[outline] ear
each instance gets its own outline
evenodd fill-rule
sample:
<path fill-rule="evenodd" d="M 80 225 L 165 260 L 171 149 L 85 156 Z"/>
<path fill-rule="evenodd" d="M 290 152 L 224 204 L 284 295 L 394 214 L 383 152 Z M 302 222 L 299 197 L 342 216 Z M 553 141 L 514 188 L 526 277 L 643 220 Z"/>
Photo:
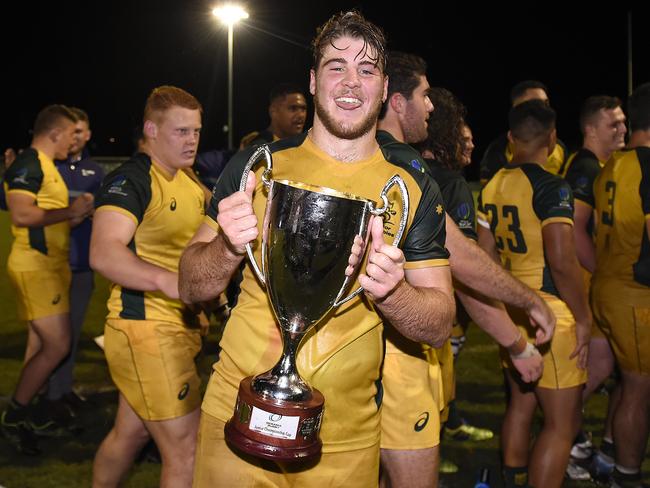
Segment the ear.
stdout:
<path fill-rule="evenodd" d="M 158 130 L 157 126 L 154 122 L 150 120 L 146 120 L 144 123 L 143 128 L 143 134 L 149 139 L 155 139 L 157 135 L 157 130 Z"/>
<path fill-rule="evenodd" d="M 314 69 L 310 69 L 310 80 L 309 89 L 311 96 L 315 95 L 316 89 L 316 74 Z"/>
<path fill-rule="evenodd" d="M 48 134 L 48 138 L 53 142 L 56 143 L 60 139 L 62 132 L 63 132 L 61 127 L 53 127 Z"/>
<path fill-rule="evenodd" d="M 90 138 L 92 137 L 92 131 L 90 130 L 88 130 L 87 137 L 86 141 L 87 139 L 87 141 L 91 139 Z"/>
<path fill-rule="evenodd" d="M 399 114 L 403 112 L 404 108 L 405 100 L 402 94 L 398 93 L 393 93 L 390 97 L 388 101 L 391 108 L 395 112 Z"/>
<path fill-rule="evenodd" d="M 509 130 L 507 134 L 507 138 L 510 143 L 513 144 L 514 144 L 514 139 L 511 131 Z"/>
<path fill-rule="evenodd" d="M 386 101 L 388 92 L 388 76 L 384 76 L 383 90 L 382 99 L 382 103 L 384 103 Z"/>
<path fill-rule="evenodd" d="M 557 143 L 557 132 L 555 127 L 550 133 L 549 136 L 548 154 L 550 155 L 554 150 Z"/>

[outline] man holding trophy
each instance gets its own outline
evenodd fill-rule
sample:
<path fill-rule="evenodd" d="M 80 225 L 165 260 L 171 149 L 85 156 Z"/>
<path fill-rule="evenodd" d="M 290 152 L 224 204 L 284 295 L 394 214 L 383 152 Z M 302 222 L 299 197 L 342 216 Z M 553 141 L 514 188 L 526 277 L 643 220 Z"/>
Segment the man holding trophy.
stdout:
<path fill-rule="evenodd" d="M 314 125 L 308 133 L 235 155 L 213 191 L 209 212 L 181 259 L 179 278 L 180 297 L 188 303 L 212 299 L 228 287 L 233 310 L 221 341 L 222 350 L 204 397 L 193 486 L 331 486 L 366 487 L 377 486 L 379 463 L 380 364 L 383 356 L 382 321 L 389 321 L 409 339 L 438 346 L 449 336 L 454 310 L 445 239 L 445 211 L 436 182 L 408 162 L 384 155 L 375 139 L 377 117 L 387 92 L 385 41 L 381 30 L 354 11 L 335 15 L 320 28 L 313 44 L 314 62 L 309 81 L 315 107 Z M 263 153 L 267 164 L 265 172 L 254 164 Z M 252 263 L 245 264 L 247 251 Z"/>

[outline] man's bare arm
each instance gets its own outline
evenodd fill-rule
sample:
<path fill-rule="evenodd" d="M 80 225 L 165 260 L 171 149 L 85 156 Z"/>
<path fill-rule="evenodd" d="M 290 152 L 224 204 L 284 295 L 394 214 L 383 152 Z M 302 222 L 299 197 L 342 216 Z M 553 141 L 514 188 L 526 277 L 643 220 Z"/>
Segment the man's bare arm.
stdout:
<path fill-rule="evenodd" d="M 246 250 L 245 245 L 258 237 L 257 218 L 253 212 L 252 197 L 255 187 L 255 175 L 251 172 L 248 177 L 246 190 L 236 192 L 219 202 L 217 220 L 220 230 L 216 232 L 206 224 L 202 224 L 181 257 L 179 265 L 179 287 L 181 300 L 188 304 L 212 300 L 225 290 L 232 276 L 244 258 Z"/>
<path fill-rule="evenodd" d="M 456 283 L 455 289 L 458 297 L 469 315 L 476 324 L 493 338 L 498 344 L 507 349 L 511 357 L 513 364 L 526 382 L 536 381 L 541 375 L 543 371 L 543 360 L 537 349 L 527 343 L 525 339 L 506 311 L 502 303 L 477 294 L 463 285 Z"/>
<path fill-rule="evenodd" d="M 578 365 L 584 369 L 586 366 L 590 336 L 592 318 L 581 270 L 577 259 L 572 226 L 565 223 L 551 223 L 542 227 L 542 233 L 545 255 L 548 262 L 553 280 L 562 300 L 567 304 L 575 319 L 577 344 L 570 358 L 578 356 Z"/>
<path fill-rule="evenodd" d="M 139 258 L 128 246 L 136 231 L 136 223 L 128 217 L 118 212 L 107 210 L 96 213 L 93 219 L 93 227 L 90 246 L 90 263 L 91 267 L 113 282 L 127 288 L 143 291 L 162 291 L 167 297 L 178 299 L 178 278 L 176 273 L 147 262 Z"/>
<path fill-rule="evenodd" d="M 455 314 L 455 306 L 452 289 L 450 272 L 447 266 L 425 268 L 413 270 L 404 270 L 404 255 L 399 248 L 386 244 L 383 239 L 383 225 L 380 218 L 375 218 L 371 225 L 371 239 L 366 274 L 359 275 L 359 281 L 367 296 L 373 300 L 383 317 L 406 337 L 413 341 L 426 343 L 439 348 L 449 336 Z"/>
<path fill-rule="evenodd" d="M 589 223 L 593 214 L 593 207 L 576 200 L 574 212 L 574 234 L 576 250 L 578 259 L 581 266 L 591 273 L 593 273 L 596 265 L 595 246 L 592 237 L 588 231 Z"/>
<path fill-rule="evenodd" d="M 485 296 L 525 310 L 534 326 L 538 327 L 537 343 L 540 344 L 551 339 L 555 325 L 555 317 L 546 303 L 530 288 L 513 276 L 503 268 L 498 260 L 493 236 L 489 230 L 479 225 L 478 230 L 480 247 L 473 241 L 462 234 L 451 218 L 447 217 L 447 248 L 450 252 L 450 260 L 451 270 L 454 277 L 469 288 L 476 291 Z M 486 246 L 488 253 L 480 248 Z"/>
<path fill-rule="evenodd" d="M 13 224 L 18 227 L 29 227 L 46 226 L 69 220 L 74 225 L 79 223 L 92 213 L 94 199 L 91 193 L 85 193 L 76 198 L 69 207 L 57 209 L 45 209 L 38 207 L 35 198 L 27 194 L 15 192 L 9 192 L 6 197 L 8 206 Z"/>

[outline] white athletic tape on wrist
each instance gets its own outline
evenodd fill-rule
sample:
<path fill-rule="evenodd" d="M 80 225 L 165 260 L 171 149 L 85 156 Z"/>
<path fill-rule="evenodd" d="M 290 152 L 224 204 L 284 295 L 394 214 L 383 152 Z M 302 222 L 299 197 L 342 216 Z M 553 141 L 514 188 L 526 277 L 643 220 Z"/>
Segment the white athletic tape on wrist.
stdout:
<path fill-rule="evenodd" d="M 527 342 L 526 345 L 525 349 L 520 353 L 515 355 L 510 355 L 512 359 L 518 360 L 523 359 L 527 359 L 540 354 L 536 347 L 532 344 Z"/>

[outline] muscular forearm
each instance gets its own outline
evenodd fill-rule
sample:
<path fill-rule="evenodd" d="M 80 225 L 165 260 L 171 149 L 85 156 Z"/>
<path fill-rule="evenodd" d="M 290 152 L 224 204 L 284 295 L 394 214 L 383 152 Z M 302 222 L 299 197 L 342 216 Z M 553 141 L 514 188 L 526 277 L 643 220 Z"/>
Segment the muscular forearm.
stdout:
<path fill-rule="evenodd" d="M 571 259 L 566 258 L 564 263 L 560 266 L 556 266 L 551 262 L 550 266 L 553 280 L 562 300 L 567 304 L 577 322 L 591 322 L 591 315 L 583 280 L 579 265 L 576 258 Z"/>
<path fill-rule="evenodd" d="M 179 264 L 179 291 L 181 299 L 187 303 L 192 303 L 212 300 L 225 290 L 232 276 L 244 258 L 244 255 L 234 254 L 227 245 L 221 232 L 210 242 L 197 242 L 191 245 L 184 251 Z"/>
<path fill-rule="evenodd" d="M 527 310 L 531 307 L 535 300 L 534 291 L 506 271 L 473 241 L 464 236 L 455 225 L 447 225 L 447 247 L 450 252 L 449 260 L 453 277 L 470 288 L 490 298 Z"/>
<path fill-rule="evenodd" d="M 455 312 L 455 304 L 452 297 L 444 291 L 435 288 L 415 287 L 410 285 L 406 281 L 402 281 L 400 285 L 384 300 L 375 304 L 383 316 L 401 333 L 410 340 L 426 343 L 436 347 L 441 347 L 450 334 Z"/>
<path fill-rule="evenodd" d="M 589 236 L 583 231 L 576 229 L 575 235 L 576 249 L 578 259 L 581 266 L 591 273 L 594 273 L 596 262 L 594 244 L 590 236 Z"/>
<path fill-rule="evenodd" d="M 575 222 L 574 225 L 574 235 L 576 251 L 578 259 L 582 267 L 592 273 L 594 272 L 596 264 L 595 251 L 595 246 L 592 238 L 588 231 L 589 224 L 593 211 L 590 206 L 576 202 L 576 207 L 574 213 Z"/>
<path fill-rule="evenodd" d="M 456 293 L 468 314 L 477 325 L 487 333 L 500 345 L 506 347 L 510 346 L 516 341 L 519 336 L 519 331 L 506 311 L 502 303 L 483 297 L 476 296 L 469 290 L 462 287 L 456 287 Z"/>
<path fill-rule="evenodd" d="M 142 291 L 161 291 L 162 280 L 172 272 L 156 265 L 144 261 L 137 256 L 127 247 L 119 243 L 104 242 L 100 244 L 95 243 L 91 248 L 90 257 L 90 263 L 92 268 L 114 283 L 126 288 Z"/>
<path fill-rule="evenodd" d="M 13 224 L 19 227 L 39 227 L 51 225 L 71 219 L 69 207 L 58 209 L 43 209 L 35 205 L 32 206 L 22 206 L 19 208 L 11 208 L 11 216 Z"/>

